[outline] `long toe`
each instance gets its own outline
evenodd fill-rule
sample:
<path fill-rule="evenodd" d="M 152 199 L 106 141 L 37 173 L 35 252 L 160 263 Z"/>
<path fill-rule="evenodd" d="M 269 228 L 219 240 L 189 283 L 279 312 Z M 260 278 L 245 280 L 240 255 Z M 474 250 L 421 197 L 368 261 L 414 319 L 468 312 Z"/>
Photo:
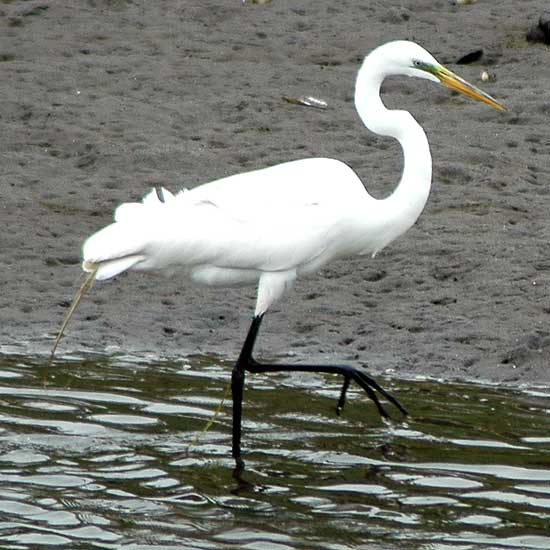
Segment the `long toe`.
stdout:
<path fill-rule="evenodd" d="M 383 388 L 371 377 L 365 373 L 362 369 L 358 369 L 350 366 L 351 367 L 345 367 L 346 373 L 342 374 L 347 378 L 349 376 L 366 392 L 368 396 L 375 404 L 380 415 L 384 418 L 389 418 L 389 415 L 376 394 L 377 392 L 399 409 L 403 415 L 407 415 L 408 413 L 407 409 L 390 393 Z"/>

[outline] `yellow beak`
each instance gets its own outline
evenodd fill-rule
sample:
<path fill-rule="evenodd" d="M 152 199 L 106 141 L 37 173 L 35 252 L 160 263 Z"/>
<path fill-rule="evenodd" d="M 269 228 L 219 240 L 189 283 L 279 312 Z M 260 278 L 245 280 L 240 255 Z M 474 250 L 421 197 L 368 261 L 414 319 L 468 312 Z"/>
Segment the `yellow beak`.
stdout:
<path fill-rule="evenodd" d="M 442 84 L 449 88 L 457 91 L 474 99 L 482 102 L 500 111 L 506 111 L 507 109 L 488 94 L 471 84 L 443 66 L 438 66 L 432 73 L 439 79 Z"/>

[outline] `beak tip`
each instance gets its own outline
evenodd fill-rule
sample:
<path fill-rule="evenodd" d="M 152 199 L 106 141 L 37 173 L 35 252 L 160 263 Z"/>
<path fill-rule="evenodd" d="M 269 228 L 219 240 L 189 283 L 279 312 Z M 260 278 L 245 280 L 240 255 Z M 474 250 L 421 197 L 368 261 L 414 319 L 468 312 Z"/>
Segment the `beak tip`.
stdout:
<path fill-rule="evenodd" d="M 442 66 L 437 75 L 441 83 L 445 86 L 455 91 L 487 104 L 492 107 L 505 113 L 508 109 L 499 103 L 491 96 L 447 69 Z"/>

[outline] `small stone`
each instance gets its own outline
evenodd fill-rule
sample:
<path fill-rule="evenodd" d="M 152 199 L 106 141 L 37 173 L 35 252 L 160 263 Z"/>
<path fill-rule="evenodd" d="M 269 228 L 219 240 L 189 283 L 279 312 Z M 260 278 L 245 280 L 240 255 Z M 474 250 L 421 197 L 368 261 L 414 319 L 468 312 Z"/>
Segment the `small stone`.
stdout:
<path fill-rule="evenodd" d="M 546 11 L 540 16 L 539 21 L 539 27 L 544 34 L 546 43 L 550 45 L 550 11 Z"/>
<path fill-rule="evenodd" d="M 547 12 L 543 12 L 539 18 L 538 24 L 533 26 L 527 31 L 526 36 L 527 41 L 534 42 L 541 42 L 550 45 L 550 11 L 545 11 Z"/>
<path fill-rule="evenodd" d="M 541 28 L 537 25 L 535 25 L 528 30 L 526 36 L 527 41 L 532 42 L 545 42 L 545 37 L 544 33 Z"/>
<path fill-rule="evenodd" d="M 493 73 L 486 70 L 482 70 L 480 74 L 480 80 L 483 82 L 487 82 L 496 80 L 496 75 Z"/>

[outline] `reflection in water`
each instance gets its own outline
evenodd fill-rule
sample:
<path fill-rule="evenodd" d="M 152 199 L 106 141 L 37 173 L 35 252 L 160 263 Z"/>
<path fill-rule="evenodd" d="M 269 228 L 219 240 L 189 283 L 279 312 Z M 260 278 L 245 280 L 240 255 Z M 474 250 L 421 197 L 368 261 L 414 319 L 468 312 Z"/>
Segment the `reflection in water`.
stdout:
<path fill-rule="evenodd" d="M 211 358 L 196 358 L 188 365 L 173 363 L 140 364 L 127 359 L 67 361 L 48 371 L 48 386 L 43 387 L 43 362 L 3 356 L 0 362 L 0 537 L 3 549 L 84 548 L 152 548 L 347 549 L 550 549 L 550 394 L 544 391 L 513 393 L 487 387 L 426 382 L 393 381 L 391 389 L 415 415 L 397 424 L 382 424 L 373 406 L 358 390 L 353 391 L 342 418 L 333 414 L 340 387 L 338 378 L 324 377 L 322 395 L 313 391 L 312 379 L 300 375 L 250 376 L 245 397 L 244 448 L 247 468 L 241 480 L 233 479 L 230 452 L 231 401 L 224 403 L 220 417 L 207 433 L 200 433 L 219 404 L 230 376 L 230 366 Z"/>

